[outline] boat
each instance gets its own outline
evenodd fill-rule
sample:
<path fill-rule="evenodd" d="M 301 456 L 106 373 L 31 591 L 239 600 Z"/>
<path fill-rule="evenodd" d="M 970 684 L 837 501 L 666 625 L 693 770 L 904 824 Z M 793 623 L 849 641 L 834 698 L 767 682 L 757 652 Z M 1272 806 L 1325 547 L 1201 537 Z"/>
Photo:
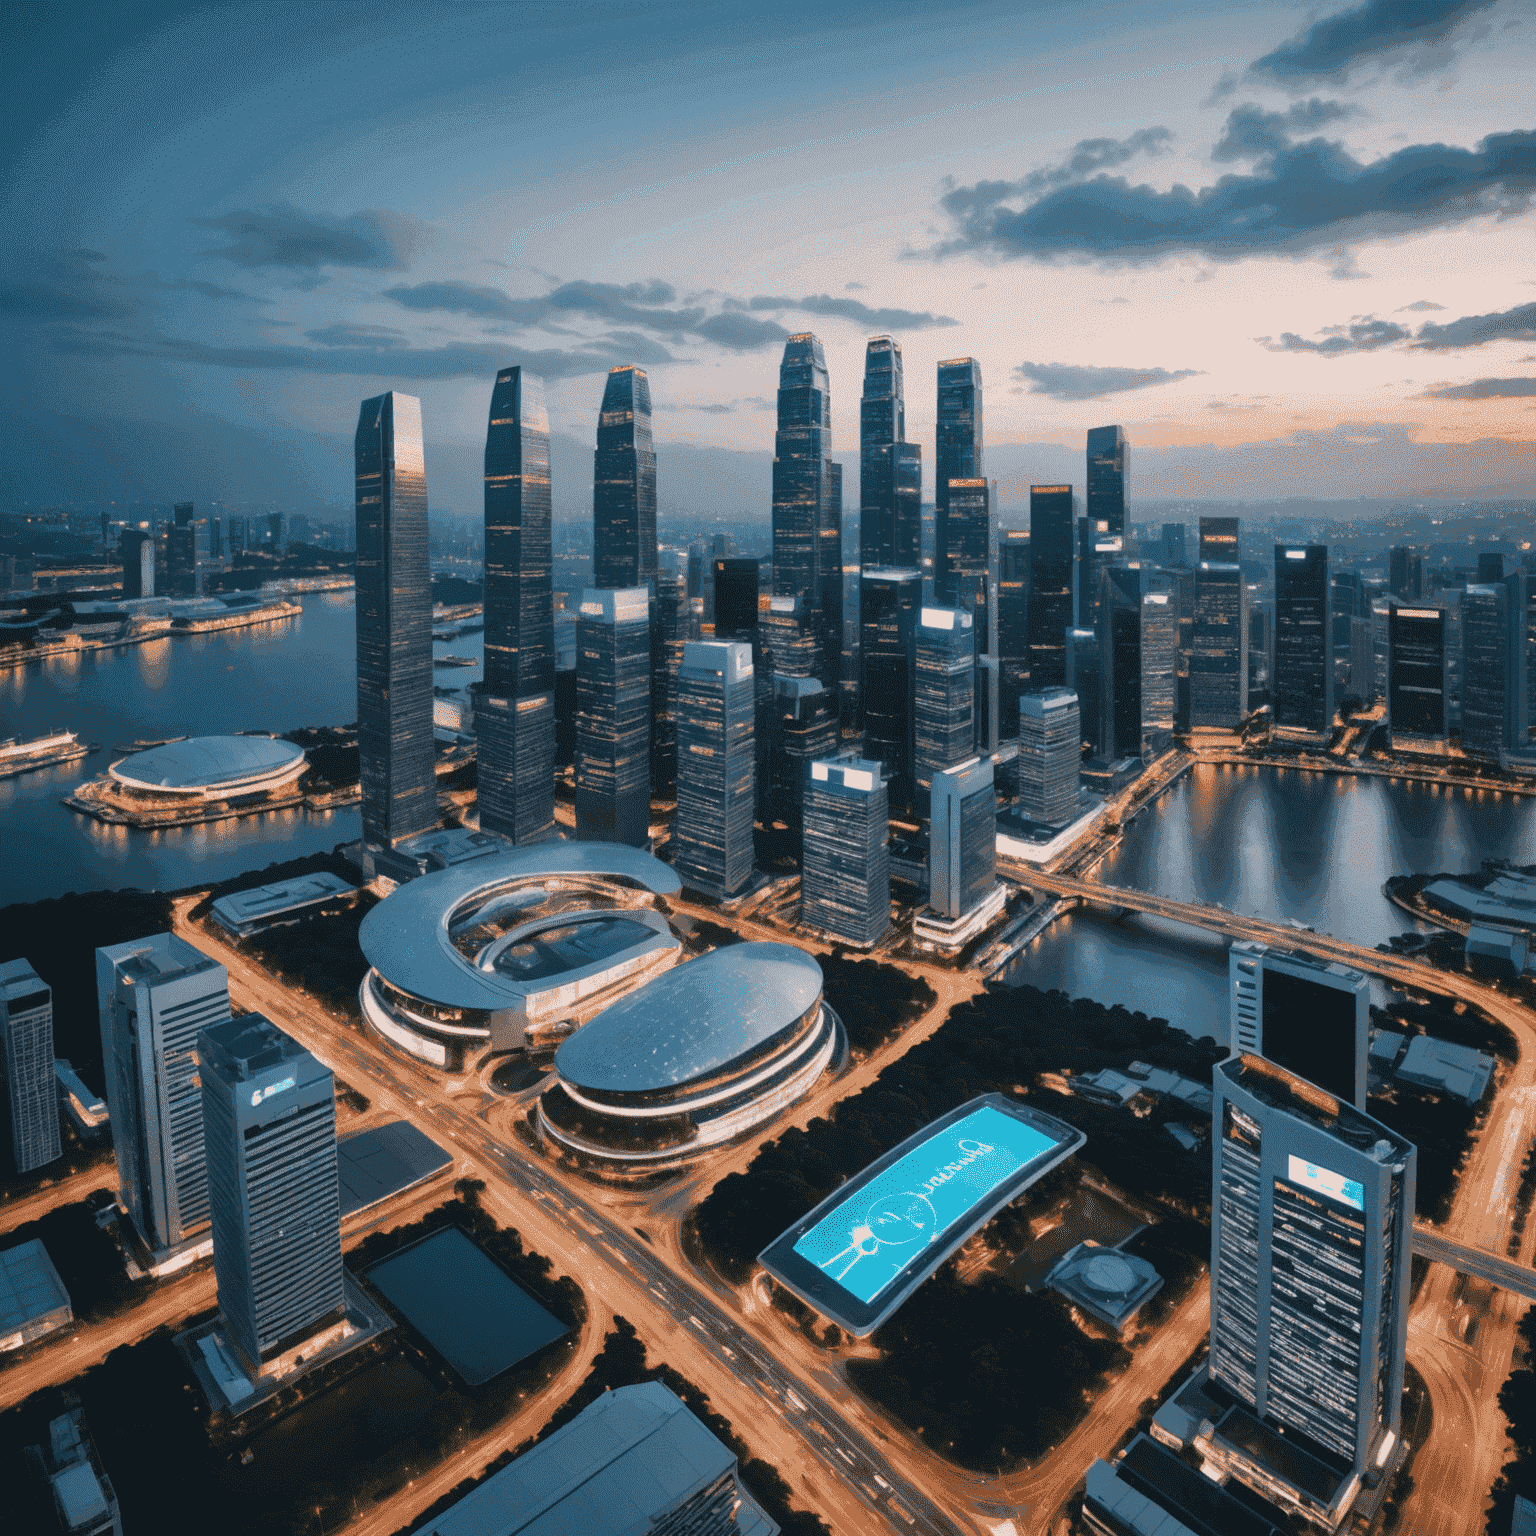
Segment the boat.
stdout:
<path fill-rule="evenodd" d="M 93 746 L 79 742 L 74 732 L 58 731 L 45 736 L 25 741 L 13 738 L 0 742 L 0 778 L 8 778 L 43 768 L 77 760 L 98 749 Z"/>

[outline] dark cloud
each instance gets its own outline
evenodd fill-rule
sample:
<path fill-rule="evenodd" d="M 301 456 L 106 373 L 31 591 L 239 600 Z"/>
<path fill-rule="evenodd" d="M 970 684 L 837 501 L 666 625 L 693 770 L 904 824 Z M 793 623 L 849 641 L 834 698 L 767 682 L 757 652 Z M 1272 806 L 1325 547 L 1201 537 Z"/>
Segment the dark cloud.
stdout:
<path fill-rule="evenodd" d="M 1536 340 L 1536 302 L 1505 311 L 1465 317 L 1443 324 L 1428 321 L 1421 327 L 1414 342 L 1416 349 L 1442 350 L 1478 346 L 1498 340 Z"/>
<path fill-rule="evenodd" d="M 1243 159 L 1266 160 L 1288 147 L 1294 136 L 1357 113 L 1358 109 L 1344 104 L 1315 98 L 1294 104 L 1286 112 L 1266 112 L 1255 103 L 1247 103 L 1230 111 L 1221 139 L 1211 150 L 1212 159 L 1219 162 Z"/>
<path fill-rule="evenodd" d="M 1198 375 L 1203 371 L 1190 369 L 1171 371 L 1161 368 L 1101 367 L 1061 364 L 1039 364 L 1024 362 L 1014 370 L 1015 376 L 1033 386 L 1030 392 L 1064 400 L 1084 400 L 1169 383 Z"/>
<path fill-rule="evenodd" d="M 1427 300 L 1420 300 L 1408 305 L 1402 306 L 1395 312 L 1420 312 L 1443 311 L 1446 306 Z"/>
<path fill-rule="evenodd" d="M 867 289 L 867 285 L 863 283 L 855 281 L 850 281 L 844 285 L 847 291 L 863 291 Z"/>
<path fill-rule="evenodd" d="M 775 322 L 762 320 L 740 312 L 723 312 L 699 323 L 691 328 L 707 339 L 731 350 L 742 351 L 755 350 L 768 345 L 781 345 L 790 333 Z"/>
<path fill-rule="evenodd" d="M 404 333 L 396 328 L 347 323 L 339 323 L 305 331 L 306 338 L 326 347 L 373 346 L 385 348 L 397 348 L 406 346 Z"/>
<path fill-rule="evenodd" d="M 1427 397 L 1460 400 L 1474 400 L 1536 397 L 1536 378 L 1511 378 L 1507 379 L 1485 378 L 1467 384 L 1433 389 L 1426 392 Z"/>
<path fill-rule="evenodd" d="M 1483 214 L 1523 212 L 1536 189 L 1536 131 L 1489 135 L 1473 151 L 1437 144 L 1408 147 L 1368 164 L 1360 164 L 1341 145 L 1315 140 L 1286 147 L 1253 174 L 1228 174 L 1198 193 L 1178 184 L 1166 192 L 1105 174 L 1078 185 L 1060 188 L 1019 209 L 1003 204 L 1015 184 L 991 182 L 950 190 L 942 200 L 958 227 L 957 237 L 931 254 L 976 250 L 1004 257 L 1069 258 L 1133 263 L 1155 261 L 1174 253 L 1197 253 L 1212 259 L 1233 260 L 1259 254 L 1299 255 L 1404 229 L 1421 230 L 1458 223 Z"/>
<path fill-rule="evenodd" d="M 874 308 L 856 300 L 823 295 L 800 297 L 755 296 L 748 303 L 752 310 L 794 310 L 822 317 L 846 319 L 875 330 L 914 330 L 949 327 L 959 324 L 958 320 L 948 316 L 895 308 Z"/>
<path fill-rule="evenodd" d="M 259 210 L 241 210 L 209 218 L 193 219 L 194 224 L 226 233 L 234 243 L 209 252 L 249 268 L 272 267 L 314 271 L 323 266 L 387 270 L 407 270 L 430 230 L 412 215 L 386 209 L 364 210 L 346 217 L 305 213 L 289 204 L 275 204 Z"/>
<path fill-rule="evenodd" d="M 697 329 L 707 312 L 701 307 L 669 308 L 678 298 L 673 287 L 654 278 L 646 282 L 623 285 L 578 281 L 559 284 L 545 295 L 516 299 L 494 288 L 453 281 L 400 285 L 384 290 L 384 295 L 403 307 L 417 311 L 444 311 L 500 320 L 518 326 L 549 326 L 558 318 L 590 317 L 664 335 L 677 335 Z"/>
<path fill-rule="evenodd" d="M 1267 337 L 1255 338 L 1271 352 L 1306 352 L 1329 356 L 1374 351 L 1397 342 L 1410 340 L 1412 332 L 1396 323 L 1365 316 L 1345 327 L 1333 327 L 1322 341 L 1306 339 L 1295 333 L 1282 333 L 1277 342 Z"/>
<path fill-rule="evenodd" d="M 1320 19 L 1290 41 L 1252 63 L 1250 70 L 1286 85 L 1321 79 L 1342 81 L 1363 65 L 1406 58 L 1420 69 L 1444 62 L 1448 56 L 1444 44 L 1453 32 L 1475 14 L 1489 8 L 1496 0 L 1366 0 L 1365 4 Z"/>
<path fill-rule="evenodd" d="M 1209 108 L 1220 105 L 1235 93 L 1240 83 L 1240 76 L 1234 71 L 1228 70 L 1223 73 L 1209 94 L 1201 103 L 1202 107 Z"/>
<path fill-rule="evenodd" d="M 402 307 L 417 311 L 444 311 L 488 318 L 511 319 L 514 300 L 498 289 L 456 281 L 400 285 L 384 290 L 383 296 L 393 300 Z"/>

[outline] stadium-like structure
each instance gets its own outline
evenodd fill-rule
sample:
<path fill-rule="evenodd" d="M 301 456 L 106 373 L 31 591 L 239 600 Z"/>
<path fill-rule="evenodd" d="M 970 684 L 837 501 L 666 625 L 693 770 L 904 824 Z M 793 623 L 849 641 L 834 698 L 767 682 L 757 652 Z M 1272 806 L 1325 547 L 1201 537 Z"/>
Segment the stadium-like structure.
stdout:
<path fill-rule="evenodd" d="M 358 938 L 370 968 L 359 989 L 365 1024 L 390 1045 L 437 1069 L 459 1073 L 467 1058 L 488 1048 L 503 1051 L 549 1049 L 622 994 L 681 960 L 682 947 L 657 902 L 681 887 L 670 867 L 638 849 L 611 843 L 556 841 L 492 854 L 417 878 L 401 886 L 366 914 Z"/>
<path fill-rule="evenodd" d="M 307 765 L 304 749 L 284 739 L 262 736 L 193 737 L 131 754 L 108 767 L 107 780 L 114 795 L 142 806 L 182 807 L 200 802 L 226 802 L 234 805 L 279 797 L 294 790 Z"/>

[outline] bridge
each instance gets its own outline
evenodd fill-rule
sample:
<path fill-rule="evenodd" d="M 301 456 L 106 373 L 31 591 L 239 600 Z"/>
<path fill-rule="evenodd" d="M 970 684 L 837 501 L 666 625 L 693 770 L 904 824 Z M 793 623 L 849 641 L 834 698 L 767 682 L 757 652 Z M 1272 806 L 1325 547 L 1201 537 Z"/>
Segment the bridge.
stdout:
<path fill-rule="evenodd" d="M 1531 1300 L 1536 1300 L 1536 1270 L 1510 1260 L 1456 1243 L 1439 1235 L 1429 1228 L 1416 1224 L 1412 1236 L 1412 1252 L 1429 1261 L 1441 1262 L 1462 1273 L 1482 1280 Z"/>

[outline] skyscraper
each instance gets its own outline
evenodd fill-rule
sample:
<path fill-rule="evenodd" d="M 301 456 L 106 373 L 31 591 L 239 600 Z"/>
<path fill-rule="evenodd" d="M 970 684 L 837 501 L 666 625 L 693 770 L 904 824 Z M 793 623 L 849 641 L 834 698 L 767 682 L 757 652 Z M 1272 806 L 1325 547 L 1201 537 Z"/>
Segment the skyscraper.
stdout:
<path fill-rule="evenodd" d="M 801 826 L 806 763 L 830 758 L 838 752 L 838 695 L 828 692 L 815 677 L 775 674 L 768 769 L 769 783 L 764 819 L 776 818 L 792 829 Z"/>
<path fill-rule="evenodd" d="M 932 783 L 932 811 L 930 824 L 929 907 L 942 918 L 957 920 L 975 908 L 995 887 L 997 812 L 991 759 L 971 756 L 967 761 L 934 772 Z"/>
<path fill-rule="evenodd" d="M 1388 616 L 1388 640 L 1387 721 L 1392 735 L 1444 738 L 1447 729 L 1446 650 L 1446 615 L 1442 609 L 1392 606 Z"/>
<path fill-rule="evenodd" d="M 599 589 L 653 588 L 657 569 L 657 467 L 653 443 L 651 398 L 646 371 L 630 364 L 610 370 L 601 405 L 594 462 L 594 585 Z"/>
<path fill-rule="evenodd" d="M 121 594 L 125 600 L 155 596 L 155 537 L 151 532 L 134 528 L 124 528 L 120 534 L 118 547 L 122 567 Z"/>
<path fill-rule="evenodd" d="M 1514 572 L 1497 581 L 1468 586 L 1462 600 L 1462 641 L 1463 645 L 1461 743 L 1464 751 L 1496 763 L 1502 750 L 1517 750 L 1525 745 L 1528 729 L 1527 655 L 1525 573 Z"/>
<path fill-rule="evenodd" d="M 759 595 L 756 634 L 765 662 L 771 675 L 789 678 L 810 678 L 816 670 L 817 649 L 804 600 L 797 596 L 770 597 Z M 732 638 L 721 634 L 717 624 L 717 638 Z"/>
<path fill-rule="evenodd" d="M 1275 676 L 1271 686 L 1275 725 L 1321 735 L 1331 732 L 1334 713 L 1334 668 L 1330 630 L 1329 554 L 1327 545 L 1275 545 Z"/>
<path fill-rule="evenodd" d="M 974 625 L 972 615 L 960 608 L 921 608 L 916 632 L 913 705 L 915 804 L 919 820 L 928 816 L 934 774 L 972 758 L 975 744 L 974 697 Z"/>
<path fill-rule="evenodd" d="M 423 442 L 419 399 L 392 391 L 362 402 L 356 437 L 356 659 L 363 839 L 365 848 L 388 848 L 435 825 L 438 819 L 434 749 L 431 619 L 432 609 Z"/>
<path fill-rule="evenodd" d="M 758 624 L 760 567 L 757 559 L 749 557 L 717 557 L 712 561 L 715 595 L 715 633 L 717 640 L 740 639 L 750 642 L 755 636 Z"/>
<path fill-rule="evenodd" d="M 887 797 L 880 763 L 850 755 L 805 763 L 802 841 L 801 920 L 843 942 L 862 947 L 875 945 L 890 925 L 889 828 Z"/>
<path fill-rule="evenodd" d="M 755 787 L 754 736 L 754 672 L 750 646 L 741 642 L 692 642 L 686 646 L 679 674 L 677 808 L 673 831 L 673 864 L 684 885 L 724 900 L 740 894 L 751 881 L 754 854 L 753 831 Z"/>
<path fill-rule="evenodd" d="M 1077 815 L 1080 793 L 1081 744 L 1078 696 L 1067 688 L 1053 688 L 1022 696 L 1019 703 L 1020 719 L 1018 767 L 1020 812 L 1030 819 L 1053 827 L 1067 824 Z"/>
<path fill-rule="evenodd" d="M 1140 757 L 1143 751 L 1143 657 L 1141 568 L 1120 566 L 1107 568 L 1102 572 L 1098 624 L 1100 698 L 1099 754 L 1107 761 Z"/>
<path fill-rule="evenodd" d="M 1186 526 L 1181 523 L 1164 523 L 1161 530 L 1161 563 L 1168 568 L 1183 567 L 1186 563 Z"/>
<path fill-rule="evenodd" d="M 861 408 L 861 505 L 860 546 L 862 567 L 920 568 L 920 460 L 915 456 L 916 445 L 906 445 L 902 357 L 900 345 L 888 336 L 877 336 L 868 341 Z M 917 474 L 916 497 L 910 483 L 915 465 Z"/>
<path fill-rule="evenodd" d="M 19 1174 L 29 1173 L 61 1156 L 58 1095 L 54 1069 L 52 992 L 25 959 L 0 963 L 0 1059 L 7 1081 L 14 1171 Z"/>
<path fill-rule="evenodd" d="M 211 557 L 209 521 L 194 517 L 194 503 L 176 504 L 174 511 L 175 523 L 167 532 L 166 561 L 169 593 L 185 597 L 200 597 L 204 595 L 205 572 Z"/>
<path fill-rule="evenodd" d="M 938 605 L 955 607 L 959 602 L 954 576 L 957 570 L 977 570 L 985 560 L 990 571 L 995 557 L 995 529 L 977 528 L 978 514 L 984 520 L 990 510 L 984 467 L 983 394 L 980 364 L 972 357 L 941 361 L 938 366 L 935 471 L 935 594 Z M 966 490 L 972 493 L 957 521 L 952 521 L 953 481 L 967 482 Z"/>
<path fill-rule="evenodd" d="M 1098 632 L 1094 628 L 1075 627 L 1066 631 L 1066 688 L 1075 694 L 1078 700 L 1081 743 L 1091 757 L 1100 756 L 1103 715 L 1102 671 Z"/>
<path fill-rule="evenodd" d="M 1166 589 L 1145 591 L 1142 600 L 1141 644 L 1142 648 L 1142 724 L 1144 739 L 1155 738 L 1161 750 L 1173 732 L 1178 658 L 1179 621 L 1176 595 Z"/>
<path fill-rule="evenodd" d="M 1031 573 L 1031 536 L 1028 530 L 1009 529 L 1002 534 L 999 546 L 999 568 L 997 614 L 1000 708 L 999 730 L 1003 738 L 1014 738 L 1018 732 L 1018 697 L 1025 689 L 1030 677 L 1029 633 L 1028 622 Z"/>
<path fill-rule="evenodd" d="M 1390 549 L 1388 593 L 1406 603 L 1418 603 L 1424 597 L 1422 555 L 1418 550 L 1410 546 L 1397 546 Z"/>
<path fill-rule="evenodd" d="M 976 595 L 989 598 L 998 563 L 998 535 L 990 485 L 984 479 L 955 480 L 947 486 L 947 503 L 936 515 L 935 593 L 938 606 L 974 608 Z M 986 630 L 987 645 L 978 644 L 978 650 L 989 650 L 996 637 Z"/>
<path fill-rule="evenodd" d="M 1073 579 L 1075 526 L 1072 488 L 1068 485 L 1030 487 L 1030 583 L 1028 606 L 1030 684 L 1036 690 L 1066 684 L 1066 632 L 1073 624 Z"/>
<path fill-rule="evenodd" d="M 915 721 L 913 714 L 916 632 L 920 615 L 922 579 L 917 569 L 865 569 L 861 579 L 861 684 L 866 756 L 884 764 L 890 813 L 903 818 L 911 814 L 914 805 Z"/>
<path fill-rule="evenodd" d="M 1219 1064 L 1214 1072 L 1210 1391 L 1226 1409 L 1194 1443 L 1206 1461 L 1284 1507 L 1332 1530 L 1340 1525 L 1371 1468 L 1385 1460 L 1388 1438 L 1400 1435 L 1417 1150 L 1386 1126 L 1258 1056 L 1246 1054 Z"/>
<path fill-rule="evenodd" d="M 1122 428 L 1118 424 L 1090 429 L 1087 434 L 1085 511 L 1091 526 L 1097 528 L 1101 525 L 1111 538 L 1123 538 L 1126 531 L 1126 486 L 1129 470 L 1130 446 Z"/>
<path fill-rule="evenodd" d="M 651 645 L 651 792 L 665 796 L 675 787 L 676 761 L 676 672 L 687 623 L 687 605 L 684 577 L 669 571 L 659 571 L 651 611 L 650 637 Z"/>
<path fill-rule="evenodd" d="M 203 1028 L 197 1042 L 219 1307 L 228 1334 L 250 1375 L 345 1317 L 335 1125 L 335 1092 L 332 1072 L 257 1012 Z"/>
<path fill-rule="evenodd" d="M 589 589 L 583 594 L 577 625 L 577 741 L 575 775 L 577 837 L 582 840 L 618 842 L 645 849 L 649 844 L 651 698 L 650 597 L 644 586 L 619 590 Z"/>
<path fill-rule="evenodd" d="M 1189 679 L 1191 728 L 1237 729 L 1248 712 L 1248 638 L 1246 589 L 1237 559 L 1238 519 L 1202 517 L 1200 521 L 1200 562 L 1194 577 L 1194 627 Z"/>
<path fill-rule="evenodd" d="M 484 681 L 473 686 L 480 824 L 522 845 L 547 839 L 554 831 L 555 702 L 549 433 L 543 381 L 518 366 L 498 371 L 493 389 L 484 463 L 485 613 Z"/>
<path fill-rule="evenodd" d="M 168 933 L 96 950 L 96 965 L 104 1070 L 121 1199 L 144 1243 L 155 1252 L 175 1251 L 209 1223 L 209 1199 L 202 1112 L 197 1073 L 196 1040 L 201 1029 L 230 1019 L 226 969 L 180 938 Z"/>
<path fill-rule="evenodd" d="M 1240 519 L 1233 517 L 1214 517 L 1202 516 L 1199 521 L 1199 557 L 1201 563 L 1239 564 L 1239 539 Z"/>

